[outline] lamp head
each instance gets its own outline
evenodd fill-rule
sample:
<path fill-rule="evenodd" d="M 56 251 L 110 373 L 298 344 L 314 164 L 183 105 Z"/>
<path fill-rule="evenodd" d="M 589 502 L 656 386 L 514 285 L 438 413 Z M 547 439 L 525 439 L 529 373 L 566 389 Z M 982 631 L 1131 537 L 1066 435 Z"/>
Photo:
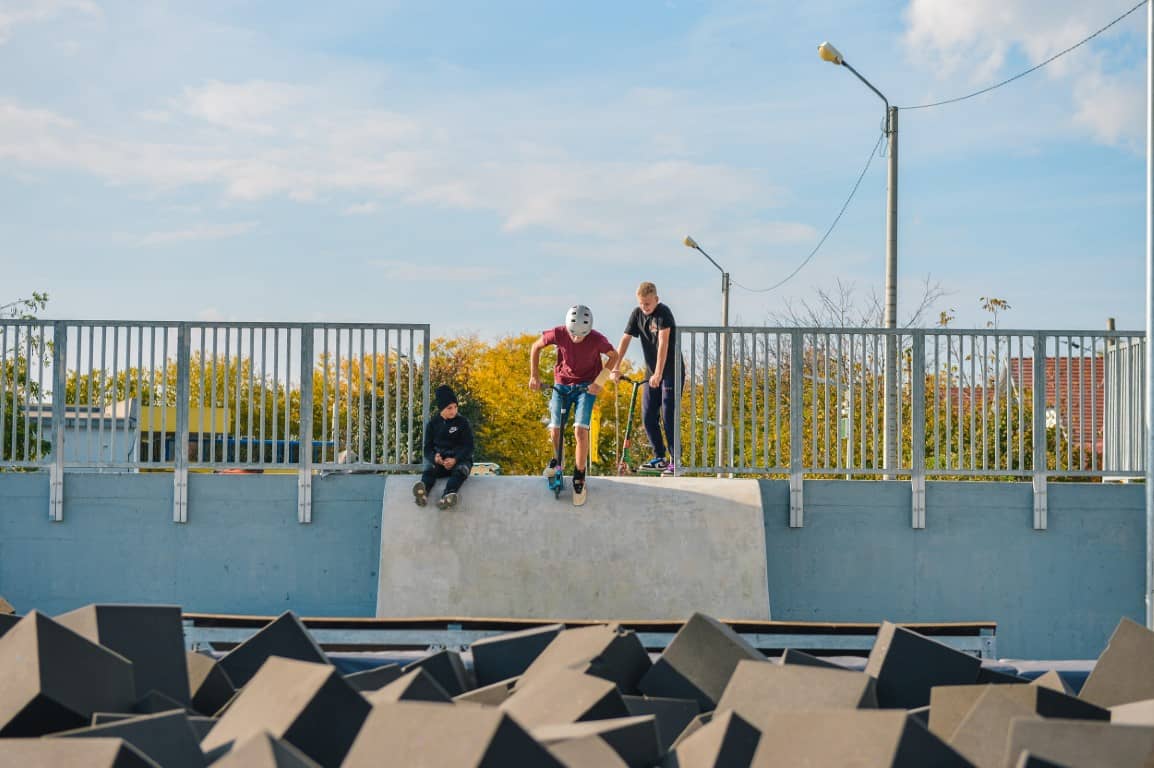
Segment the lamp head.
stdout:
<path fill-rule="evenodd" d="M 821 59 L 836 65 L 843 65 L 844 59 L 838 50 L 828 42 L 823 42 L 818 47 L 818 52 Z"/>
<path fill-rule="evenodd" d="M 699 249 L 699 246 L 696 242 L 691 236 L 687 235 L 683 242 L 685 246 L 696 249 Z"/>

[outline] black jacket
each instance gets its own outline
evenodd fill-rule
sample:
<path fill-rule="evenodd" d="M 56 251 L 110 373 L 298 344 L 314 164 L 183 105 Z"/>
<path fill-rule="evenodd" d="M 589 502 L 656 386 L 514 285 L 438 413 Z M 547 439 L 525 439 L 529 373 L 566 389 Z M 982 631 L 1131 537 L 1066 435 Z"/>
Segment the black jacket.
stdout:
<path fill-rule="evenodd" d="M 431 417 L 425 426 L 424 434 L 423 455 L 426 461 L 432 463 L 436 454 L 440 453 L 443 458 L 453 457 L 457 459 L 458 464 L 473 464 L 474 440 L 471 426 L 466 418 L 459 414 L 452 419 L 446 420 L 438 413 Z"/>

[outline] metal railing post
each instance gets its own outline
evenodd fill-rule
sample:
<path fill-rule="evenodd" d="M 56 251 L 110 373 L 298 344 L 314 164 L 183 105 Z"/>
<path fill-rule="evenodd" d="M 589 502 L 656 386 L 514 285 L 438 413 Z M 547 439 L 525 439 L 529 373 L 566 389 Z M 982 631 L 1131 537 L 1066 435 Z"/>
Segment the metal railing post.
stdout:
<path fill-rule="evenodd" d="M 1047 466 L 1046 383 L 1046 336 L 1040 332 L 1033 335 L 1033 389 L 1032 393 L 1033 453 L 1033 472 L 1032 476 L 1034 504 L 1033 526 L 1034 530 L 1045 530 L 1047 526 Z"/>
<path fill-rule="evenodd" d="M 910 391 L 911 395 L 911 480 L 912 502 L 912 527 L 916 529 L 924 529 L 926 525 L 925 516 L 926 511 L 925 456 L 925 336 L 922 331 L 912 330 L 911 379 Z"/>
<path fill-rule="evenodd" d="M 794 329 L 791 333 L 790 366 L 790 463 L 789 472 L 790 494 L 790 528 L 802 528 L 804 523 L 803 511 L 804 439 L 804 392 L 803 381 L 804 351 L 803 347 L 804 337 L 801 331 Z"/>
<path fill-rule="evenodd" d="M 174 523 L 188 523 L 188 453 L 189 431 L 190 371 L 190 343 L 189 324 L 180 322 L 177 331 L 177 379 L 175 411 L 176 415 L 176 427 L 174 453 Z"/>
<path fill-rule="evenodd" d="M 53 325 L 53 338 L 52 361 L 53 368 L 52 417 L 52 461 L 49 467 L 50 495 L 50 520 L 56 522 L 63 521 L 64 493 L 65 437 L 66 431 L 65 426 L 67 374 L 66 354 L 67 350 L 67 327 L 64 322 L 56 321 Z M 40 350 L 40 354 L 44 355 L 44 350 Z"/>
<path fill-rule="evenodd" d="M 299 444 L 298 493 L 298 523 L 304 524 L 312 522 L 311 512 L 312 508 L 313 419 L 314 399 L 313 377 L 314 361 L 314 330 L 312 326 L 306 326 L 302 329 L 300 349 L 300 375 L 301 379 L 300 392 Z"/>

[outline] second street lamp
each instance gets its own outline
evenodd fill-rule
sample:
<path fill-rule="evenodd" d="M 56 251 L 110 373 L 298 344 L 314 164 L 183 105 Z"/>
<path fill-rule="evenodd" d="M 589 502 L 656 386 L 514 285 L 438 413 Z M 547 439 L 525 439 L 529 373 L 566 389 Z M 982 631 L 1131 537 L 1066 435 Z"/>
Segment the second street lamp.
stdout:
<path fill-rule="evenodd" d="M 728 331 L 729 319 L 729 298 L 730 276 L 709 254 L 704 251 L 692 237 L 687 235 L 683 242 L 685 246 L 695 249 L 708 259 L 722 274 L 722 325 L 723 329 L 719 345 L 718 366 L 718 424 L 716 446 L 716 456 L 719 469 L 728 466 L 727 457 L 730 452 L 730 437 L 728 408 L 729 392 L 729 351 L 730 343 Z"/>
<path fill-rule="evenodd" d="M 884 131 L 888 139 L 887 214 L 886 219 L 886 250 L 884 328 L 896 329 L 897 301 L 897 226 L 898 152 L 898 108 L 890 105 L 886 97 L 848 63 L 837 49 L 826 41 L 818 46 L 819 57 L 823 60 L 848 69 L 884 102 L 886 110 Z M 897 432 L 898 410 L 898 339 L 892 332 L 885 335 L 884 454 L 884 469 L 891 470 L 898 468 L 898 436 Z"/>

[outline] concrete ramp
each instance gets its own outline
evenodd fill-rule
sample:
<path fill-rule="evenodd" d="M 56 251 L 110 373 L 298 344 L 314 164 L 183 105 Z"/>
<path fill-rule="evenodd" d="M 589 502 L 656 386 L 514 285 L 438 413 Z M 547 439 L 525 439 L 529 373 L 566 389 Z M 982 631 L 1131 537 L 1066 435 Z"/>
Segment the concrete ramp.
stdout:
<path fill-rule="evenodd" d="M 770 619 L 765 539 L 759 484 L 755 480 L 684 478 L 590 478 L 588 503 L 574 508 L 569 490 L 555 500 L 542 477 L 472 477 L 462 489 L 460 505 L 449 511 L 416 507 L 410 491 L 416 476 L 389 476 L 383 498 L 377 617 L 435 616 L 600 619 L 671 619 L 702 611 L 719 618 Z"/>

